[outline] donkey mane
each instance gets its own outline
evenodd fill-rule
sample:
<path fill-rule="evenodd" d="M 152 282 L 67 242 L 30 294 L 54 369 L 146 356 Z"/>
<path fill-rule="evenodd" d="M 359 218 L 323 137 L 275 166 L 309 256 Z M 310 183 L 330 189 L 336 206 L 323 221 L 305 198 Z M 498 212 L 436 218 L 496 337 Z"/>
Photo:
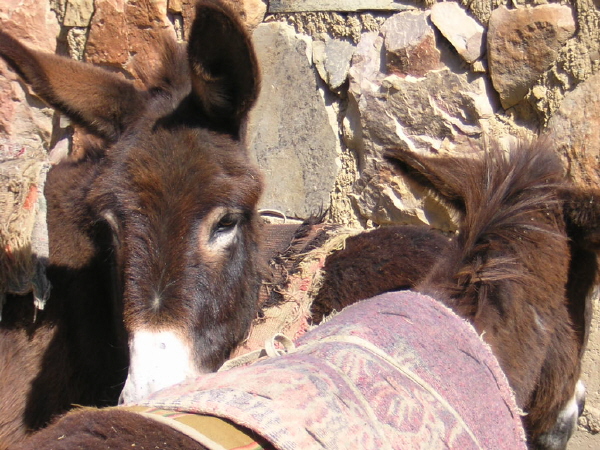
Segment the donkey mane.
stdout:
<path fill-rule="evenodd" d="M 520 143 L 505 151 L 495 144 L 484 151 L 481 159 L 440 157 L 430 158 L 400 150 L 394 150 L 388 154 L 401 168 L 438 193 L 462 214 L 462 219 L 456 236 L 424 279 L 416 285 L 415 290 L 434 297 L 468 320 L 491 346 L 514 390 L 518 405 L 526 412 L 525 424 L 533 443 L 557 422 L 558 413 L 572 396 L 579 376 L 580 339 L 574 329 L 573 320 L 580 322 L 581 306 L 586 300 L 567 298 L 576 291 L 566 291 L 572 270 L 582 271 L 571 265 L 572 246 L 568 239 L 567 222 L 571 222 L 571 215 L 563 205 L 572 194 L 558 156 L 550 150 L 548 142 L 542 139 L 532 143 Z"/>
<path fill-rule="evenodd" d="M 478 302 L 472 302 L 472 298 L 464 296 L 464 289 L 475 289 L 474 295 L 485 299 L 485 294 L 479 291 L 504 280 L 524 284 L 531 282 L 537 275 L 534 268 L 524 271 L 523 264 L 541 236 L 566 246 L 567 238 L 557 230 L 565 228 L 561 215 L 546 213 L 561 209 L 557 192 L 564 178 L 562 166 L 558 157 L 547 149 L 543 140 L 533 143 L 520 143 L 505 151 L 496 143 L 484 152 L 481 160 L 466 158 L 445 160 L 441 165 L 445 174 L 438 177 L 444 180 L 451 180 L 447 187 L 454 190 L 443 194 L 463 216 L 457 235 L 444 259 L 421 284 L 421 290 L 433 280 L 440 292 L 450 293 L 450 298 L 459 303 L 451 306 L 460 309 L 467 317 L 472 317 L 477 313 Z M 396 149 L 388 155 L 393 158 L 402 152 L 402 159 L 410 159 L 409 155 Z M 399 165 L 413 176 L 414 170 L 396 160 Z M 430 182 L 425 181 L 427 187 L 435 189 Z"/>

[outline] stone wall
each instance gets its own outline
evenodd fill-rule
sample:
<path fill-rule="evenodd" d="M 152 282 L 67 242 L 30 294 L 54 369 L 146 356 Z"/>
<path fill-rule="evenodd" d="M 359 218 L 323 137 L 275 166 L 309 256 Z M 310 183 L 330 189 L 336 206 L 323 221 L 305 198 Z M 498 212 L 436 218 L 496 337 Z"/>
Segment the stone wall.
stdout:
<path fill-rule="evenodd" d="M 267 187 L 261 206 L 300 218 L 327 209 L 330 221 L 366 227 L 394 223 L 426 224 L 447 231 L 454 230 L 453 214 L 419 186 L 396 175 L 382 157 L 386 147 L 401 146 L 415 151 L 441 154 L 474 153 L 491 138 L 508 143 L 513 139 L 542 133 L 553 133 L 570 176 L 581 185 L 598 185 L 600 149 L 600 16 L 598 0 L 577 0 L 549 3 L 544 0 L 466 0 L 459 2 L 364 0 L 270 0 L 231 1 L 253 32 L 263 74 L 262 93 L 246 130 L 250 148 L 266 175 Z M 160 33 L 169 33 L 184 41 L 191 18 L 194 0 L 0 0 L 0 26 L 35 47 L 95 63 L 135 80 L 137 68 L 154 62 L 154 44 Z M 6 142 L 44 147 L 54 162 L 78 148 L 71 125 L 28 92 L 16 76 L 0 62 L 0 151 Z M 600 448 L 600 326 L 596 315 L 584 367 L 589 399 L 579 432 L 570 443 L 570 449 Z"/>

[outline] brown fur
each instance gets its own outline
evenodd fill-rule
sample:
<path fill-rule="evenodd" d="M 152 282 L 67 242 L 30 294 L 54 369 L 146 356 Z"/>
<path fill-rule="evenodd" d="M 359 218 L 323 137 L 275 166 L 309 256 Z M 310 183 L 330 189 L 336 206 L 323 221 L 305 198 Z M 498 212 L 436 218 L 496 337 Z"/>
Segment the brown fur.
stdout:
<path fill-rule="evenodd" d="M 583 218 L 575 212 L 598 193 L 579 191 L 567 184 L 557 157 L 541 141 L 531 146 L 523 145 L 512 150 L 508 156 L 495 148 L 486 153 L 483 161 L 425 157 L 398 150 L 391 155 L 407 170 L 436 191 L 464 214 L 457 237 L 427 277 L 415 289 L 441 300 L 470 321 L 492 347 L 515 392 L 518 405 L 525 411 L 524 422 L 531 445 L 545 448 L 539 439 L 555 432 L 558 414 L 573 395 L 580 371 L 580 360 L 589 328 L 587 298 L 595 280 L 597 263 L 590 240 L 597 229 L 595 210 Z M 581 239 L 575 235 L 574 226 L 579 228 Z M 586 256 L 585 262 L 574 259 Z"/>
<path fill-rule="evenodd" d="M 590 252 L 598 246 L 595 238 L 598 227 L 596 210 L 582 207 L 598 196 L 597 192 L 583 192 L 565 183 L 557 158 L 539 143 L 531 147 L 521 146 L 507 155 L 494 148 L 482 160 L 435 159 L 398 151 L 391 155 L 410 173 L 418 171 L 421 180 L 434 189 L 437 182 L 450 179 L 443 187 L 444 196 L 464 214 L 458 236 L 450 242 L 432 232 L 411 227 L 394 227 L 363 234 L 348 240 L 346 249 L 329 257 L 324 269 L 326 274 L 321 307 L 337 307 L 336 290 L 343 296 L 374 295 L 385 282 L 391 288 L 416 285 L 416 290 L 436 297 L 468 319 L 491 345 L 514 389 L 520 406 L 528 413 L 524 420 L 529 436 L 529 445 L 534 448 L 564 448 L 571 429 L 561 428 L 556 416 L 571 396 L 578 377 L 586 327 L 587 296 L 595 278 L 595 260 L 576 261 L 583 251 Z M 77 436 L 80 432 L 91 434 L 86 423 L 91 421 L 106 434 L 114 417 L 91 411 L 86 419 L 64 419 L 36 436 L 35 448 L 53 448 L 51 435 Z M 137 424 L 122 440 L 129 442 L 142 437 L 153 424 L 131 418 Z M 397 261 L 417 264 L 405 272 L 392 276 L 387 267 L 402 270 Z M 161 440 L 175 439 L 170 429 L 161 432 Z M 429 251 L 419 245 L 419 239 L 431 239 Z M 356 284 L 342 286 L 338 282 L 345 276 Z M 425 253 L 410 261 L 411 250 L 420 250 Z M 101 442 L 89 443 L 89 448 L 103 448 Z M 370 278 L 363 288 L 360 275 Z M 588 270 L 581 267 L 584 263 L 594 262 Z M 189 442 L 189 449 L 202 447 Z M 381 238 L 398 240 L 394 244 Z"/>
<path fill-rule="evenodd" d="M 147 90 L 140 90 L 117 76 L 89 66 L 30 50 L 0 31 L 0 53 L 39 96 L 100 139 L 104 146 L 54 168 L 49 175 L 47 190 L 51 253 L 49 275 L 54 291 L 47 307 L 33 324 L 30 302 L 10 297 L 0 329 L 0 418 L 0 446 L 17 443 L 31 430 L 44 426 L 52 416 L 69 408 L 72 403 L 96 405 L 114 404 L 123 382 L 127 364 L 126 334 L 141 325 L 159 328 L 176 324 L 196 345 L 198 364 L 214 370 L 244 336 L 255 313 L 259 277 L 255 258 L 258 242 L 255 206 L 261 191 L 260 176 L 250 164 L 240 138 L 240 126 L 258 93 L 258 74 L 255 58 L 242 25 L 218 2 L 204 1 L 192 28 L 189 55 L 166 41 L 161 71 L 147 75 Z M 438 257 L 442 239 L 411 262 L 407 247 L 397 242 L 398 253 L 387 247 L 383 253 L 373 245 L 381 239 L 420 239 L 421 231 L 386 229 L 349 241 L 347 250 L 330 259 L 325 273 L 328 280 L 315 309 L 322 314 L 322 304 L 337 308 L 382 291 L 412 286 L 437 298 L 473 322 L 493 348 L 516 393 L 519 404 L 528 414 L 524 420 L 533 446 L 555 426 L 557 414 L 573 393 L 589 328 L 590 308 L 585 298 L 594 281 L 599 244 L 597 193 L 579 191 L 565 184 L 559 163 L 539 144 L 514 150 L 508 158 L 493 149 L 482 162 L 425 157 L 397 151 L 394 155 L 413 176 L 432 187 L 465 215 L 458 237 Z M 101 411 L 95 416 L 69 416 L 58 424 L 82 425 L 71 417 L 81 417 L 88 434 L 95 435 L 122 424 L 120 439 L 132 439 L 149 428 L 137 419 Z M 241 229 L 237 243 L 225 252 L 209 248 L 213 236 L 232 227 Z M 192 443 L 173 436 L 171 431 L 153 427 L 151 437 L 178 440 L 170 448 L 186 448 Z M 438 258 L 432 272 L 423 269 Z M 342 272 L 351 282 L 338 283 Z M 212 215 L 216 208 L 225 208 L 223 214 Z M 348 299 L 335 300 L 335 291 Z"/>
<path fill-rule="evenodd" d="M 241 125 L 257 96 L 259 87 L 258 65 L 245 27 L 226 6 L 207 0 L 198 5 L 187 49 L 165 39 L 160 69 L 144 75 L 147 89 L 139 90 L 129 80 L 90 65 L 32 50 L 0 30 L 0 54 L 38 95 L 94 136 L 99 145 L 53 167 L 46 183 L 50 248 L 48 276 L 52 284 L 52 296 L 34 324 L 30 298 L 9 297 L 0 331 L 0 448 L 22 439 L 29 432 L 43 426 L 55 415 L 77 404 L 101 406 L 115 404 L 128 371 L 127 335 L 141 326 L 152 329 L 175 328 L 193 345 L 196 365 L 203 370 L 215 370 L 244 337 L 256 312 L 260 279 L 257 266 L 259 235 L 256 207 L 261 191 L 261 176 L 250 160 L 240 136 Z M 234 236 L 225 247 L 215 244 L 223 235 Z"/>
<path fill-rule="evenodd" d="M 192 439 L 168 426 L 146 418 L 138 414 L 123 411 L 107 410 L 103 411 L 93 410 L 80 410 L 69 414 L 55 425 L 33 436 L 23 444 L 18 447 L 23 450 L 36 449 L 68 450 L 79 449 L 100 450 L 111 449 L 132 449 L 153 450 L 157 449 L 174 450 L 203 450 L 207 448 Z"/>
<path fill-rule="evenodd" d="M 323 269 L 323 284 L 314 298 L 311 308 L 313 323 L 320 323 L 323 317 L 361 300 L 386 292 L 413 288 L 424 277 L 449 243 L 449 239 L 440 233 L 423 227 L 406 225 L 380 228 L 348 238 L 343 249 L 327 257 Z"/>

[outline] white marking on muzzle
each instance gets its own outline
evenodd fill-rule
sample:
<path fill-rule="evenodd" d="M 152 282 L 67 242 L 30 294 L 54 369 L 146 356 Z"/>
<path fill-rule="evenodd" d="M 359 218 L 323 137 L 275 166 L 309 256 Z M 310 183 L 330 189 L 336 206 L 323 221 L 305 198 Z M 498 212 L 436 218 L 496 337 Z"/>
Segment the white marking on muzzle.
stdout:
<path fill-rule="evenodd" d="M 186 379 L 196 377 L 202 373 L 194 364 L 191 346 L 172 331 L 137 331 L 131 336 L 129 344 L 130 356 L 130 365 L 127 379 L 119 400 L 120 404 L 129 404 L 137 402 L 162 389 L 180 383 Z"/>
<path fill-rule="evenodd" d="M 575 390 L 573 396 L 565 406 L 559 413 L 557 421 L 562 421 L 566 423 L 571 423 L 573 430 L 575 429 L 577 424 L 577 420 L 582 412 L 583 404 L 585 400 L 585 386 L 581 380 L 579 380 L 576 385 Z"/>
<path fill-rule="evenodd" d="M 578 418 L 582 412 L 585 400 L 585 387 L 580 379 L 577 383 L 573 397 L 567 403 L 563 409 L 559 413 L 555 424 L 553 428 L 539 437 L 534 447 L 543 450 L 558 450 L 566 448 L 567 442 L 577 427 Z"/>

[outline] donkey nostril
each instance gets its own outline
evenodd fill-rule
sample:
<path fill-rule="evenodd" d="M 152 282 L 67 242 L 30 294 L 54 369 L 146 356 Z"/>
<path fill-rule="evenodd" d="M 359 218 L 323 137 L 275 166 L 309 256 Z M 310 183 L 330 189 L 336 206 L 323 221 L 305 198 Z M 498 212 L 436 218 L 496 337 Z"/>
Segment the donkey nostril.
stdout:
<path fill-rule="evenodd" d="M 165 350 L 166 348 L 166 344 L 164 343 L 160 343 L 159 345 L 159 349 L 161 350 Z"/>

